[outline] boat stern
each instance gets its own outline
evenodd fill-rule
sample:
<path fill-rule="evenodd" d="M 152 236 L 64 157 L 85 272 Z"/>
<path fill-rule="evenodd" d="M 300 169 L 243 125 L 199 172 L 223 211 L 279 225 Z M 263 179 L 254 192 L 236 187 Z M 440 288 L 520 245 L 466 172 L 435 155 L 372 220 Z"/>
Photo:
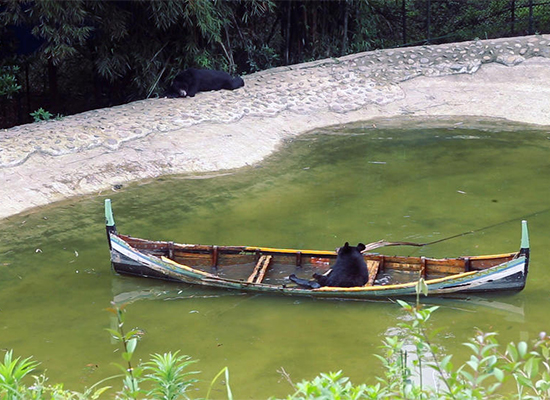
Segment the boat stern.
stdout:
<path fill-rule="evenodd" d="M 522 220 L 522 230 L 520 250 L 519 253 L 519 257 L 525 257 L 524 278 L 526 280 L 528 272 L 530 253 L 530 245 L 528 227 L 526 220 Z"/>

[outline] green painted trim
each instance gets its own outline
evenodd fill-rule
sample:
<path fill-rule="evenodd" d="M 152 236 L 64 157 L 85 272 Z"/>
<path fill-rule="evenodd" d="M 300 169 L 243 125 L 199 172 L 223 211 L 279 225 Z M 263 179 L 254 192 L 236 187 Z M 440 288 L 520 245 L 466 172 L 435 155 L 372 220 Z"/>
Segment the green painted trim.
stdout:
<path fill-rule="evenodd" d="M 111 201 L 110 199 L 106 199 L 105 202 L 105 214 L 106 226 L 110 227 L 115 226 L 115 223 L 113 214 L 112 210 Z"/>
<path fill-rule="evenodd" d="M 522 228 L 521 247 L 523 249 L 528 249 L 530 248 L 529 237 L 527 222 L 528 221 L 523 220 L 522 223 Z"/>

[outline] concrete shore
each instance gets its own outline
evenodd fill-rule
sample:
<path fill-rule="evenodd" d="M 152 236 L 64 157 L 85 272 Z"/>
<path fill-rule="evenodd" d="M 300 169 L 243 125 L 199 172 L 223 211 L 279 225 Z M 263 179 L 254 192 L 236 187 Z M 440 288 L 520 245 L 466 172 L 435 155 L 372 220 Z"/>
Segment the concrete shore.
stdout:
<path fill-rule="evenodd" d="M 244 77 L 245 87 L 237 90 L 200 93 L 193 98 L 175 99 L 150 99 L 110 108 L 95 110 L 53 121 L 30 124 L 0 131 L 0 219 L 60 200 L 110 189 L 115 185 L 171 174 L 196 173 L 237 168 L 259 162 L 278 148 L 284 140 L 323 126 L 373 119 L 403 116 L 459 118 L 463 116 L 489 117 L 550 127 L 550 35 L 533 36 L 374 51 L 269 70 Z"/>

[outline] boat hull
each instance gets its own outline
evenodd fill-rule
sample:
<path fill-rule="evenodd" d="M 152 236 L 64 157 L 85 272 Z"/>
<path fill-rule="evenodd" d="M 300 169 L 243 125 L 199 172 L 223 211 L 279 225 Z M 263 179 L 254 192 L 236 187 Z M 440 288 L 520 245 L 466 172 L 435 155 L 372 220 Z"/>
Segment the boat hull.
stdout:
<path fill-rule="evenodd" d="M 211 274 L 182 265 L 177 264 L 172 261 L 135 249 L 121 237 L 114 233 L 109 233 L 112 269 L 119 274 L 151 278 L 197 285 L 237 290 L 255 293 L 266 293 L 296 296 L 305 296 L 329 298 L 346 298 L 367 299 L 396 298 L 416 295 L 416 281 L 403 284 L 395 284 L 348 288 L 322 287 L 318 289 L 309 289 L 283 284 L 276 285 L 261 283 L 248 282 L 243 280 L 223 279 Z M 430 279 L 426 281 L 429 294 L 440 296 L 462 294 L 497 292 L 514 292 L 521 291 L 525 286 L 528 269 L 529 251 L 522 250 L 511 259 L 488 269 L 466 272 L 437 279 Z"/>

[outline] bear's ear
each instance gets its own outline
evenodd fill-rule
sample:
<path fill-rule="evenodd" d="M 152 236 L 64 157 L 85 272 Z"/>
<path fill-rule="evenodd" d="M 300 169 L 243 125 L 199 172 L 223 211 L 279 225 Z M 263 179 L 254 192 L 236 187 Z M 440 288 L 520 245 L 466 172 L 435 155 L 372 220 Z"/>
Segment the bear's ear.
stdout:
<path fill-rule="evenodd" d="M 366 249 L 366 248 L 365 244 L 361 243 L 358 243 L 357 248 L 360 252 L 361 252 Z"/>
<path fill-rule="evenodd" d="M 349 243 L 350 242 L 345 242 L 345 244 L 341 247 L 337 248 L 336 251 L 339 254 L 349 251 L 350 248 Z"/>

